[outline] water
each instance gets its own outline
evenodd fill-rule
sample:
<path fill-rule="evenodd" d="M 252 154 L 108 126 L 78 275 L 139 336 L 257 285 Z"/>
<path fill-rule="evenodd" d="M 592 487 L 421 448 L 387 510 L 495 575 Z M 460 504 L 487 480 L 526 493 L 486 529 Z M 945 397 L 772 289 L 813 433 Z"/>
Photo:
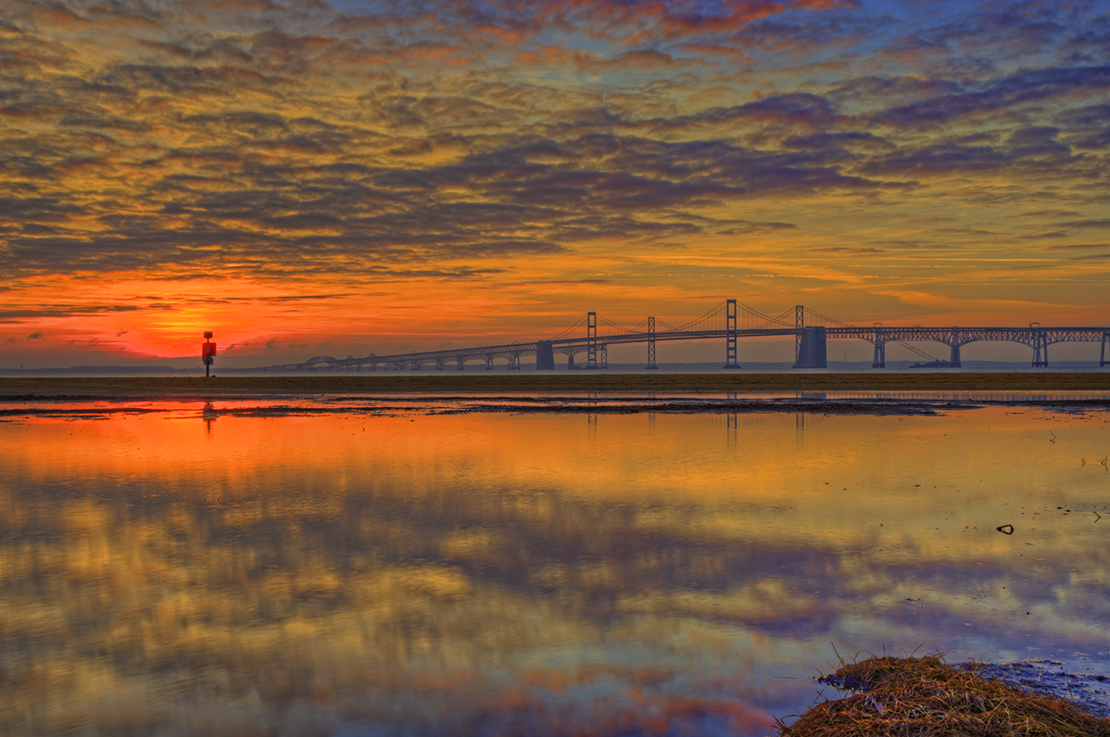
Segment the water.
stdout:
<path fill-rule="evenodd" d="M 1103 407 L 951 406 L 936 396 L 936 414 L 899 414 L 891 396 L 853 398 L 849 414 L 822 398 L 811 413 L 786 412 L 787 395 L 754 399 L 756 411 L 727 412 L 728 397 L 634 399 L 567 396 L 548 398 L 348 397 L 266 401 L 6 404 L 0 444 L 0 733 L 16 735 L 653 735 L 766 735 L 776 719 L 805 711 L 820 691 L 812 677 L 859 653 L 944 653 L 949 661 L 1055 658 L 1074 671 L 1110 673 L 1110 416 Z"/>

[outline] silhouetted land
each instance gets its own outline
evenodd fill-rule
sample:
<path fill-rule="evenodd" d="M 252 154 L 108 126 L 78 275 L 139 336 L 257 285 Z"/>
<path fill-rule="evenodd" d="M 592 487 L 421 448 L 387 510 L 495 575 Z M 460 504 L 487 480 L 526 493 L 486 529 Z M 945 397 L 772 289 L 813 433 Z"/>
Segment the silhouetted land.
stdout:
<path fill-rule="evenodd" d="M 969 391 L 1110 391 L 1110 371 L 1098 373 L 820 373 L 787 373 L 667 374 L 663 373 L 615 374 L 600 372 L 569 372 L 557 374 L 508 374 L 504 373 L 403 375 L 378 374 L 251 377 L 236 376 L 192 377 L 0 377 L 0 399 L 53 400 L 68 398 L 137 399 L 142 398 L 197 400 L 244 395 L 257 397 L 325 394 L 397 393 L 600 392 L 722 392 L 789 391 L 819 392 L 924 391 L 952 392 Z"/>

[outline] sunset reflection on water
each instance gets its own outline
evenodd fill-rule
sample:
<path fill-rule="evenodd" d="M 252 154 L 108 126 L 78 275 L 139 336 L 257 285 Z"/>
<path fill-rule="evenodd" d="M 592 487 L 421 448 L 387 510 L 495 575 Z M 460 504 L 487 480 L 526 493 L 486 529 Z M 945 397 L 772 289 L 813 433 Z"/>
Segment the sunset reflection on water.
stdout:
<path fill-rule="evenodd" d="M 0 424 L 0 531 L 1 732 L 5 734 L 334 735 L 485 734 L 767 734 L 774 719 L 803 711 L 818 694 L 811 676 L 858 652 L 944 652 L 949 660 L 1050 657 L 1105 673 L 1110 661 L 1110 522 L 1107 414 L 1008 407 L 957 410 L 940 416 L 755 414 L 430 414 L 424 411 L 260 416 L 192 403 L 162 403 L 132 413 L 17 417 Z"/>

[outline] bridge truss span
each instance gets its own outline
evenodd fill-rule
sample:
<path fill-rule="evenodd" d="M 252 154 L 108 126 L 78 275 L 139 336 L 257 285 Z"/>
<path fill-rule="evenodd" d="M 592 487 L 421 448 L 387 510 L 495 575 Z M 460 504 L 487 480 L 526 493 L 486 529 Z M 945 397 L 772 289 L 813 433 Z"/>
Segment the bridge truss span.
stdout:
<path fill-rule="evenodd" d="M 1070 327 L 1043 327 L 1034 325 L 1027 327 L 903 327 L 877 325 L 871 327 L 841 326 L 826 328 L 828 338 L 856 338 L 873 343 L 875 347 L 874 368 L 885 368 L 885 344 L 889 342 L 902 343 L 928 341 L 941 343 L 949 346 L 951 350 L 949 364 L 953 367 L 960 367 L 960 348 L 964 345 L 981 341 L 1014 342 L 1029 346 L 1033 351 L 1032 367 L 1048 367 L 1048 345 L 1066 342 L 1099 342 L 1101 346 L 1099 366 L 1109 365 L 1107 350 L 1110 345 L 1110 328 Z"/>

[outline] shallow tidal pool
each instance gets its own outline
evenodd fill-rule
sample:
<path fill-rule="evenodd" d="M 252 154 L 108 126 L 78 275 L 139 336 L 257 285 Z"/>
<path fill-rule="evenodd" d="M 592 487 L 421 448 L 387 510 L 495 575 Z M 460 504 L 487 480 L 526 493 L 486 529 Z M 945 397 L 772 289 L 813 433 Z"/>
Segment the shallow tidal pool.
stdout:
<path fill-rule="evenodd" d="M 434 735 L 763 735 L 813 703 L 821 689 L 813 677 L 861 654 L 943 653 L 948 661 L 1053 658 L 1075 672 L 1110 673 L 1110 412 L 1009 405 L 957 408 L 932 415 L 618 410 L 601 412 L 457 411 L 396 403 L 364 411 L 250 411 L 249 403 L 164 402 L 113 412 L 108 404 L 10 412 L 0 428 L 0 733 L 14 735 L 320 735 L 346 737 Z"/>

